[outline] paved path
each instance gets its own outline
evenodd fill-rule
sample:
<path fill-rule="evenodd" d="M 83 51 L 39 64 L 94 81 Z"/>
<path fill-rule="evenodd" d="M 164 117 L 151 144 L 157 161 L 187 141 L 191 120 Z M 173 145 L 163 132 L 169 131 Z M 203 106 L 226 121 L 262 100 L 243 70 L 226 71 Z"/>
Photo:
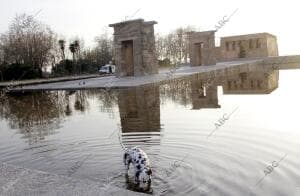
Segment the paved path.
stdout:
<path fill-rule="evenodd" d="M 135 77 L 125 77 L 119 78 L 114 76 L 95 78 L 85 79 L 73 81 L 60 82 L 44 84 L 31 85 L 20 87 L 15 88 L 10 91 L 13 92 L 48 90 L 76 90 L 81 89 L 104 88 L 121 88 L 132 87 L 155 83 L 168 82 L 169 80 L 176 79 L 191 75 L 198 73 L 202 73 L 211 71 L 222 70 L 233 67 L 244 65 L 254 64 L 262 60 L 249 60 L 247 61 L 240 61 L 221 63 L 216 64 L 218 65 L 206 66 L 188 67 L 184 67 L 177 69 L 169 69 L 154 75 Z"/>
<path fill-rule="evenodd" d="M 232 73 L 232 74 L 239 73 L 243 71 L 257 71 L 257 67 L 264 68 L 268 67 L 272 67 L 278 69 L 282 69 L 289 64 L 289 69 L 296 68 L 300 68 L 300 56 L 278 57 L 268 57 L 235 61 L 223 62 L 217 63 L 216 65 L 202 66 L 198 66 L 194 67 L 188 66 L 182 67 L 178 69 L 171 68 L 162 72 L 158 74 L 146 76 L 134 77 L 125 77 L 119 78 L 114 76 L 85 79 L 73 81 L 60 82 L 43 84 L 31 85 L 21 87 L 17 87 L 11 90 L 11 92 L 26 92 L 30 91 L 53 90 L 77 90 L 81 89 L 106 88 L 119 88 L 134 87 L 149 84 L 162 83 L 166 83 L 173 79 L 177 79 L 196 74 L 207 73 L 211 72 L 215 74 Z"/>
<path fill-rule="evenodd" d="M 147 194 L 134 192 L 123 189 L 110 185 L 104 186 L 96 182 L 88 180 L 84 180 L 71 178 L 66 176 L 51 174 L 39 171 L 31 170 L 27 169 L 6 164 L 0 163 L 0 195 L 3 196 L 142 196 Z"/>
<path fill-rule="evenodd" d="M 70 76 L 51 78 L 36 79 L 26 80 L 12 81 L 4 82 L 0 82 L 0 88 L 3 88 L 7 86 L 11 86 L 26 85 L 41 84 L 57 82 L 69 81 L 73 80 L 72 81 L 83 79 L 93 78 L 100 77 L 104 77 L 109 75 L 90 74 L 87 75 Z"/>

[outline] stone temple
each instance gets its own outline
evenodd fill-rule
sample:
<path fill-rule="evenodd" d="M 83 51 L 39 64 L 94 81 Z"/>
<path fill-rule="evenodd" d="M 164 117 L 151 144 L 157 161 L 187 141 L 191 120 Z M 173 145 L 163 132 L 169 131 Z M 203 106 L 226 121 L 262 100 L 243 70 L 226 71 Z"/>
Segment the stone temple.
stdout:
<path fill-rule="evenodd" d="M 134 20 L 131 20 L 108 25 L 114 28 L 114 58 L 116 66 L 116 75 L 121 77 L 130 76 L 141 76 L 154 74 L 158 74 L 158 65 L 155 53 L 155 46 L 154 25 L 158 23 L 154 21 L 147 21 L 147 22 L 142 19 L 138 19 Z"/>
<path fill-rule="evenodd" d="M 221 43 L 220 47 L 216 47 L 216 51 L 218 60 L 223 61 L 228 61 L 238 59 L 246 58 L 269 57 L 274 56 L 278 56 L 278 52 L 277 37 L 269 33 L 257 33 L 255 34 L 250 34 L 233 36 L 225 37 L 221 37 Z"/>
<path fill-rule="evenodd" d="M 190 62 L 192 66 L 209 65 L 214 65 L 216 64 L 215 45 L 215 31 L 207 31 L 199 32 L 191 31 L 193 32 L 188 32 L 189 52 L 190 58 Z"/>
<path fill-rule="evenodd" d="M 254 58 L 267 57 L 278 56 L 278 52 L 277 37 L 269 33 L 261 33 L 241 35 L 225 37 L 221 37 L 220 46 L 218 47 L 215 46 L 215 31 L 211 31 L 195 32 L 193 31 L 188 33 L 189 50 L 190 64 L 193 66 L 210 65 L 214 65 L 218 62 L 223 61 L 229 61 L 246 58 Z"/>

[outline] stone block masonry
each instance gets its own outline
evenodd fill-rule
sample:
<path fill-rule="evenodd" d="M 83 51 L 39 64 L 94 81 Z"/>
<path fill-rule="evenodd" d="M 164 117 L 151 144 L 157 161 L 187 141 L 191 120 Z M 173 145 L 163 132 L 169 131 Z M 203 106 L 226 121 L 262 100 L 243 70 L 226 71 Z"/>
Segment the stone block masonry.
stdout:
<path fill-rule="evenodd" d="M 108 25 L 114 28 L 114 58 L 116 65 L 116 75 L 120 77 L 133 76 L 140 76 L 156 74 L 158 73 L 158 65 L 157 60 L 155 56 L 155 46 L 154 25 L 157 24 L 155 21 L 150 21 L 146 22 L 142 19 L 138 19 L 134 20 L 126 21 Z"/>
<path fill-rule="evenodd" d="M 207 31 L 199 32 L 191 31 L 193 32 L 188 32 L 189 50 L 190 58 L 190 62 L 192 66 L 210 65 L 214 65 L 216 64 L 215 43 L 215 31 Z"/>

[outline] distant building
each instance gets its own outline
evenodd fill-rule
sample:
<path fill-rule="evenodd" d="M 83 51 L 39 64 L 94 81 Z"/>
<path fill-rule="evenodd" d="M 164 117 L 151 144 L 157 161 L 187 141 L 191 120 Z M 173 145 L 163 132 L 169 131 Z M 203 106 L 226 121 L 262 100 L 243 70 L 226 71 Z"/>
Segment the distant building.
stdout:
<path fill-rule="evenodd" d="M 221 38 L 221 46 L 216 48 L 216 52 L 218 61 L 223 61 L 232 60 L 240 58 L 248 58 L 263 57 L 278 56 L 278 52 L 277 39 L 274 35 L 267 33 L 259 33 L 255 34 L 251 34 L 234 36 L 224 37 Z"/>

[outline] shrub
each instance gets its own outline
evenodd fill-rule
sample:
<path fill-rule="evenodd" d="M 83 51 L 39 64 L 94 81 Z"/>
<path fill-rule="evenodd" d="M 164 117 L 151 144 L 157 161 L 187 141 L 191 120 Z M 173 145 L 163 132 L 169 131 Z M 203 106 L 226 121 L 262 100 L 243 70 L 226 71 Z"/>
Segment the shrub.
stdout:
<path fill-rule="evenodd" d="M 158 63 L 160 67 L 166 67 L 171 66 L 171 62 L 170 59 L 166 58 L 162 60 L 158 60 Z"/>
<path fill-rule="evenodd" d="M 28 79 L 32 79 L 39 78 L 40 74 L 38 69 L 34 69 L 33 66 L 29 65 L 21 64 L 14 63 L 16 64 L 12 64 L 8 65 L 2 67 L 1 71 L 3 79 L 7 81 L 10 80 L 17 80 Z"/>

